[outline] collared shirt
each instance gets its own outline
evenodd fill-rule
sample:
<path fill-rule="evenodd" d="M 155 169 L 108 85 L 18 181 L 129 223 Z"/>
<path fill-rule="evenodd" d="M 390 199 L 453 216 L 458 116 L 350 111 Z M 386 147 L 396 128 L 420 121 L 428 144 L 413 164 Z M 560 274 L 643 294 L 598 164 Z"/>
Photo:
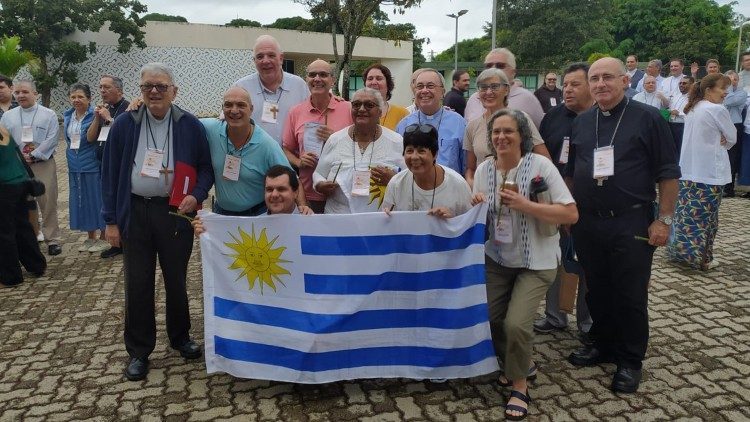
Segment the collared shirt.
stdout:
<path fill-rule="evenodd" d="M 459 90 L 455 88 L 451 88 L 451 89 L 445 96 L 443 101 L 444 105 L 449 107 L 462 116 L 464 116 L 464 113 L 466 105 L 466 100 L 464 96 L 464 92 Z"/>
<path fill-rule="evenodd" d="M 670 76 L 666 78 L 662 81 L 661 87 L 661 91 L 666 97 L 670 99 L 681 95 L 679 88 L 679 82 L 683 79 L 684 75 L 680 75 L 678 76 Z"/>
<path fill-rule="evenodd" d="M 737 131 L 730 118 L 730 114 L 726 108 L 720 104 L 715 104 L 707 100 L 702 100 L 686 115 L 680 159 L 680 165 L 682 172 L 681 179 L 712 185 L 723 185 L 732 181 L 728 151 L 737 141 Z M 722 134 L 726 140 L 726 145 L 721 145 L 720 141 Z"/>
<path fill-rule="evenodd" d="M 573 195 L 581 210 L 621 210 L 636 204 L 652 202 L 656 197 L 655 182 L 667 179 L 678 179 L 680 174 L 674 142 L 667 122 L 663 119 L 658 110 L 638 102 L 624 99 L 605 115 L 596 107 L 580 114 L 573 124 L 569 160 L 565 170 L 565 177 L 573 177 L 574 185 Z M 608 146 L 611 141 L 614 148 L 614 175 L 608 177 L 600 187 L 593 177 L 593 162 L 594 150 L 597 145 L 601 147 Z M 622 120 L 616 132 L 615 128 L 623 110 Z M 598 139 L 596 128 L 597 114 L 599 122 Z"/>
<path fill-rule="evenodd" d="M 173 134 L 174 124 L 171 108 L 162 120 L 157 120 L 146 107 L 137 142 L 134 164 L 131 169 L 131 193 L 145 197 L 169 197 L 174 180 L 174 138 Z M 161 150 L 164 154 L 161 165 L 166 171 L 157 178 L 145 176 L 141 174 L 147 150 L 155 150 Z"/>
<path fill-rule="evenodd" d="M 562 174 L 565 164 L 560 161 L 564 139 L 568 138 L 569 143 L 572 135 L 572 126 L 574 119 L 579 115 L 574 111 L 569 109 L 563 103 L 549 110 L 542 121 L 539 131 L 550 154 L 553 163 Z"/>
<path fill-rule="evenodd" d="M 684 108 L 687 104 L 688 100 L 688 93 L 684 94 L 680 93 L 678 97 L 673 97 L 670 102 L 669 110 L 677 110 L 678 114 L 670 117 L 670 122 L 675 123 L 684 123 L 685 114 L 684 112 Z"/>
<path fill-rule="evenodd" d="M 748 70 L 741 70 L 739 73 L 739 82 L 738 86 L 742 87 L 748 94 L 750 97 L 750 71 Z"/>
<path fill-rule="evenodd" d="M 512 86 L 508 98 L 508 108 L 517 109 L 526 112 L 531 118 L 535 126 L 538 128 L 544 115 L 544 112 L 537 98 L 529 91 L 524 88 Z M 482 115 L 485 110 L 478 96 L 478 92 L 476 92 L 468 99 L 465 114 L 465 120 L 470 121 Z"/>
<path fill-rule="evenodd" d="M 55 151 L 58 141 L 59 126 L 57 116 L 54 111 L 37 103 L 26 109 L 20 106 L 9 110 L 3 114 L 0 120 L 0 124 L 4 125 L 19 146 L 23 148 L 22 135 L 22 126 L 27 125 L 32 126 L 33 140 L 33 144 L 35 148 L 30 155 L 37 160 L 48 160 Z"/>
<path fill-rule="evenodd" d="M 732 123 L 737 124 L 742 123 L 742 111 L 745 107 L 748 95 L 745 91 L 738 86 L 737 88 L 730 85 L 727 90 L 727 94 L 724 100 L 723 104 L 729 111 Z"/>
<path fill-rule="evenodd" d="M 661 108 L 661 101 L 657 95 L 657 91 L 650 93 L 644 91 L 636 94 L 632 99 L 635 101 L 637 101 L 659 109 Z"/>
<path fill-rule="evenodd" d="M 662 86 L 664 79 L 661 75 L 657 75 L 656 78 L 656 91 L 660 91 L 662 88 Z M 644 75 L 644 76 L 638 83 L 635 89 L 638 93 L 643 92 L 644 92 L 643 84 L 647 75 Z"/>
<path fill-rule="evenodd" d="M 460 174 L 464 174 L 464 162 L 463 141 L 466 126 L 466 122 L 462 116 L 455 112 L 442 107 L 437 112 L 432 115 L 428 115 L 420 111 L 414 112 L 400 121 L 395 131 L 403 136 L 406 127 L 414 123 L 423 124 L 429 124 L 438 129 L 438 150 L 437 163 L 450 168 Z"/>
<path fill-rule="evenodd" d="M 229 211 L 238 212 L 246 210 L 264 201 L 264 184 L 266 171 L 275 164 L 291 167 L 280 146 L 260 127 L 256 124 L 252 135 L 247 143 L 243 147 L 236 149 L 227 136 L 227 122 L 212 118 L 200 119 L 206 130 L 213 169 L 217 203 L 222 208 Z M 225 179 L 223 175 L 225 160 L 228 153 L 241 158 L 239 180 L 235 181 Z"/>
<path fill-rule="evenodd" d="M 347 127 L 353 123 L 351 115 L 351 103 L 331 96 L 326 110 L 322 113 L 313 106 L 310 98 L 295 106 L 290 110 L 284 125 L 282 139 L 284 148 L 299 157 L 305 151 L 304 144 L 305 123 L 313 122 L 328 126 L 335 132 Z M 305 167 L 300 169 L 300 180 L 304 187 L 306 200 L 324 201 L 326 197 L 312 189 L 312 175 L 315 168 Z"/>
<path fill-rule="evenodd" d="M 261 84 L 259 73 L 255 72 L 236 81 L 234 85 L 240 86 L 249 92 L 253 107 L 252 120 L 281 145 L 282 141 L 282 127 L 291 108 L 303 101 L 310 96 L 310 91 L 306 83 L 303 79 L 296 75 L 284 72 L 281 84 L 276 91 L 270 91 Z M 263 106 L 265 101 L 276 104 L 278 111 L 276 117 L 276 123 L 262 122 Z"/>

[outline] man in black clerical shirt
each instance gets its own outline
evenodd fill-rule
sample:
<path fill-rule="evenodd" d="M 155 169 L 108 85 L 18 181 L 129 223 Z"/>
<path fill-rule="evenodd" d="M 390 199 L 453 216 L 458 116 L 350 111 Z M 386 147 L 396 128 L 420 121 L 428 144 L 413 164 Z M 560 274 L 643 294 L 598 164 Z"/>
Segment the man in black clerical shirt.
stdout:
<path fill-rule="evenodd" d="M 101 161 L 103 154 L 104 147 L 110 127 L 115 118 L 127 111 L 129 103 L 123 96 L 123 82 L 121 78 L 106 74 L 100 77 L 99 90 L 103 103 L 96 106 L 95 111 L 96 118 L 92 122 L 86 134 L 89 142 L 98 142 L 96 154 L 98 159 Z M 108 249 L 101 252 L 101 258 L 109 258 L 118 255 L 122 253 L 122 248 L 113 246 Z"/>
<path fill-rule="evenodd" d="M 574 119 L 581 113 L 591 108 L 593 101 L 589 89 L 587 74 L 590 66 L 584 62 L 572 64 L 566 68 L 563 74 L 563 91 L 564 103 L 551 108 L 542 120 L 539 131 L 553 160 L 561 174 L 568 161 L 570 140 Z M 566 313 L 560 310 L 560 283 L 561 270 L 547 292 L 546 301 L 545 317 L 536 321 L 534 325 L 534 330 L 539 333 L 548 333 L 553 331 L 566 329 L 568 321 Z M 584 343 L 588 343 L 588 332 L 592 324 L 591 317 L 585 299 L 587 290 L 583 274 L 579 274 L 579 281 L 576 305 L 576 314 L 579 336 Z M 571 245 L 572 239 L 566 231 L 561 231 L 560 244 L 563 251 Z"/>
<path fill-rule="evenodd" d="M 586 297 L 593 321 L 590 333 L 594 343 L 571 354 L 568 359 L 573 365 L 586 366 L 606 362 L 617 363 L 617 368 L 611 387 L 615 392 L 636 392 L 641 378 L 641 369 L 648 342 L 647 289 L 655 247 L 666 245 L 677 196 L 680 173 L 674 145 L 668 125 L 655 108 L 627 99 L 624 94 L 628 81 L 624 64 L 616 58 L 603 58 L 592 64 L 588 73 L 591 94 L 598 106 L 580 114 L 573 124 L 569 161 L 564 173 L 579 207 L 580 219 L 573 229 L 576 251 L 585 273 L 589 291 Z M 657 216 L 652 202 L 656 199 L 655 183 L 659 184 L 659 203 Z"/>
<path fill-rule="evenodd" d="M 468 90 L 470 85 L 470 77 L 467 71 L 461 70 L 457 70 L 452 77 L 452 89 L 444 96 L 444 105 L 449 107 L 459 114 L 463 117 L 467 101 L 464 96 Z"/>

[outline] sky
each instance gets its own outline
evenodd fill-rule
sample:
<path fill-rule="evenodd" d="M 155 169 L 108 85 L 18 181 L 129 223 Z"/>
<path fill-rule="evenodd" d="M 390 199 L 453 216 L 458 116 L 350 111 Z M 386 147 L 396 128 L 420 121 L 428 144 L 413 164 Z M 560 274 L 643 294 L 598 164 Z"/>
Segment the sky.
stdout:
<path fill-rule="evenodd" d="M 453 46 L 455 37 L 455 20 L 445 15 L 465 9 L 469 12 L 459 18 L 458 39 L 476 38 L 484 34 L 482 27 L 491 20 L 492 0 L 423 0 L 421 7 L 408 9 L 404 15 L 394 15 L 392 7 L 383 6 L 383 10 L 388 14 L 392 23 L 413 23 L 417 29 L 417 37 L 430 39 L 430 43 L 424 46 L 423 53 L 429 61 L 431 51 L 437 54 Z M 288 0 L 247 0 L 243 1 L 209 0 L 140 0 L 149 7 L 147 11 L 182 16 L 192 23 L 224 24 L 238 17 L 258 21 L 264 24 L 270 24 L 279 18 L 297 16 L 310 17 L 304 6 Z M 739 4 L 734 6 L 734 10 L 750 19 L 750 0 L 737 0 Z M 716 0 L 720 4 L 727 4 L 734 0 Z"/>

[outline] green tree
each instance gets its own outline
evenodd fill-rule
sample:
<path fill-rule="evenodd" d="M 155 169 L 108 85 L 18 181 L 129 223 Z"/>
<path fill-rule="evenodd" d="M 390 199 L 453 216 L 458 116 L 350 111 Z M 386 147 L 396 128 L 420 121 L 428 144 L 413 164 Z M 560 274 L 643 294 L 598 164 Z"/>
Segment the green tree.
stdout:
<path fill-rule="evenodd" d="M 189 21 L 185 17 L 173 15 L 164 14 L 160 13 L 151 13 L 144 15 L 142 19 L 145 21 L 150 21 L 173 22 L 181 22 L 186 23 Z"/>
<path fill-rule="evenodd" d="M 608 47 L 614 41 L 610 33 L 609 19 L 613 14 L 612 0 L 526 0 L 522 2 L 514 0 L 498 0 L 497 14 L 497 27 L 502 29 L 497 32 L 497 45 L 509 48 L 517 57 L 518 67 L 531 68 L 557 69 L 569 62 L 584 59 L 579 49 L 590 39 L 601 39 Z M 487 26 L 487 33 L 491 36 L 491 28 Z"/>
<path fill-rule="evenodd" d="M 353 51 L 357 40 L 363 33 L 365 26 L 379 11 L 381 5 L 387 5 L 394 6 L 395 10 L 401 13 L 406 9 L 420 4 L 422 0 L 293 0 L 297 3 L 305 5 L 312 14 L 322 20 L 328 20 L 330 24 L 329 30 L 332 35 L 334 56 L 336 62 L 335 75 L 342 75 L 343 97 L 348 99 L 349 69 Z M 342 33 L 344 39 L 343 52 L 339 54 L 336 35 Z M 338 91 L 338 84 L 333 88 Z"/>
<path fill-rule="evenodd" d="M 19 44 L 21 39 L 17 36 L 11 37 L 3 37 L 0 41 L 0 73 L 10 78 L 14 78 L 19 70 L 26 65 L 34 65 L 38 64 L 38 60 L 34 56 L 34 55 L 26 51 L 21 51 Z"/>
<path fill-rule="evenodd" d="M 261 23 L 257 21 L 240 18 L 236 18 L 225 24 L 225 26 L 230 27 L 261 27 L 262 25 Z"/>
<path fill-rule="evenodd" d="M 267 27 L 271 28 L 317 32 L 328 32 L 330 28 L 330 24 L 328 22 L 321 19 L 308 19 L 298 16 L 285 18 L 279 18 Z"/>
<path fill-rule="evenodd" d="M 731 4 L 720 6 L 713 0 L 615 0 L 616 12 L 613 19 L 613 35 L 617 42 L 629 42 L 629 50 L 622 53 L 637 53 L 642 60 L 654 58 L 667 59 L 674 57 L 684 58 L 689 62 L 696 59 L 702 63 L 706 58 L 718 58 L 721 63 L 735 62 L 733 51 L 736 47 L 736 32 L 732 31 L 734 15 Z"/>
<path fill-rule="evenodd" d="M 491 48 L 491 39 L 485 36 L 485 37 L 462 40 L 458 42 L 458 62 L 483 62 L 487 53 Z M 434 59 L 435 61 L 446 62 L 453 62 L 454 60 L 455 46 L 454 46 L 436 55 Z"/>
<path fill-rule="evenodd" d="M 43 98 L 44 105 L 49 106 L 51 90 L 61 83 L 70 84 L 77 80 L 76 64 L 84 62 L 88 55 L 96 51 L 96 45 L 93 41 L 84 46 L 68 37 L 75 31 L 99 31 L 105 22 L 109 22 L 109 30 L 119 35 L 118 52 L 125 53 L 135 45 L 141 48 L 145 48 L 144 33 L 140 28 L 145 24 L 138 14 L 146 12 L 146 7 L 136 0 L 88 0 L 84 1 L 72 0 L 0 0 L 0 34 L 21 36 L 21 48 L 35 55 L 39 60 L 38 69 L 31 69 L 31 73 Z"/>

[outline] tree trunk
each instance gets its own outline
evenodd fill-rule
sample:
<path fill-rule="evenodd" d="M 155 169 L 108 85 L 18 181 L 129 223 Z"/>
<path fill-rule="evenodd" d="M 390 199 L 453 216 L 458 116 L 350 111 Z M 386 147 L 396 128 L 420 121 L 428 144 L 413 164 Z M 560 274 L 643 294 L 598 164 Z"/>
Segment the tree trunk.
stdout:
<path fill-rule="evenodd" d="M 49 108 L 51 100 L 51 85 L 47 81 L 48 77 L 48 64 L 46 58 L 40 58 L 39 75 L 43 75 L 43 77 L 39 78 L 32 74 L 32 76 L 37 84 L 37 88 L 39 93 L 42 97 L 42 106 Z"/>

